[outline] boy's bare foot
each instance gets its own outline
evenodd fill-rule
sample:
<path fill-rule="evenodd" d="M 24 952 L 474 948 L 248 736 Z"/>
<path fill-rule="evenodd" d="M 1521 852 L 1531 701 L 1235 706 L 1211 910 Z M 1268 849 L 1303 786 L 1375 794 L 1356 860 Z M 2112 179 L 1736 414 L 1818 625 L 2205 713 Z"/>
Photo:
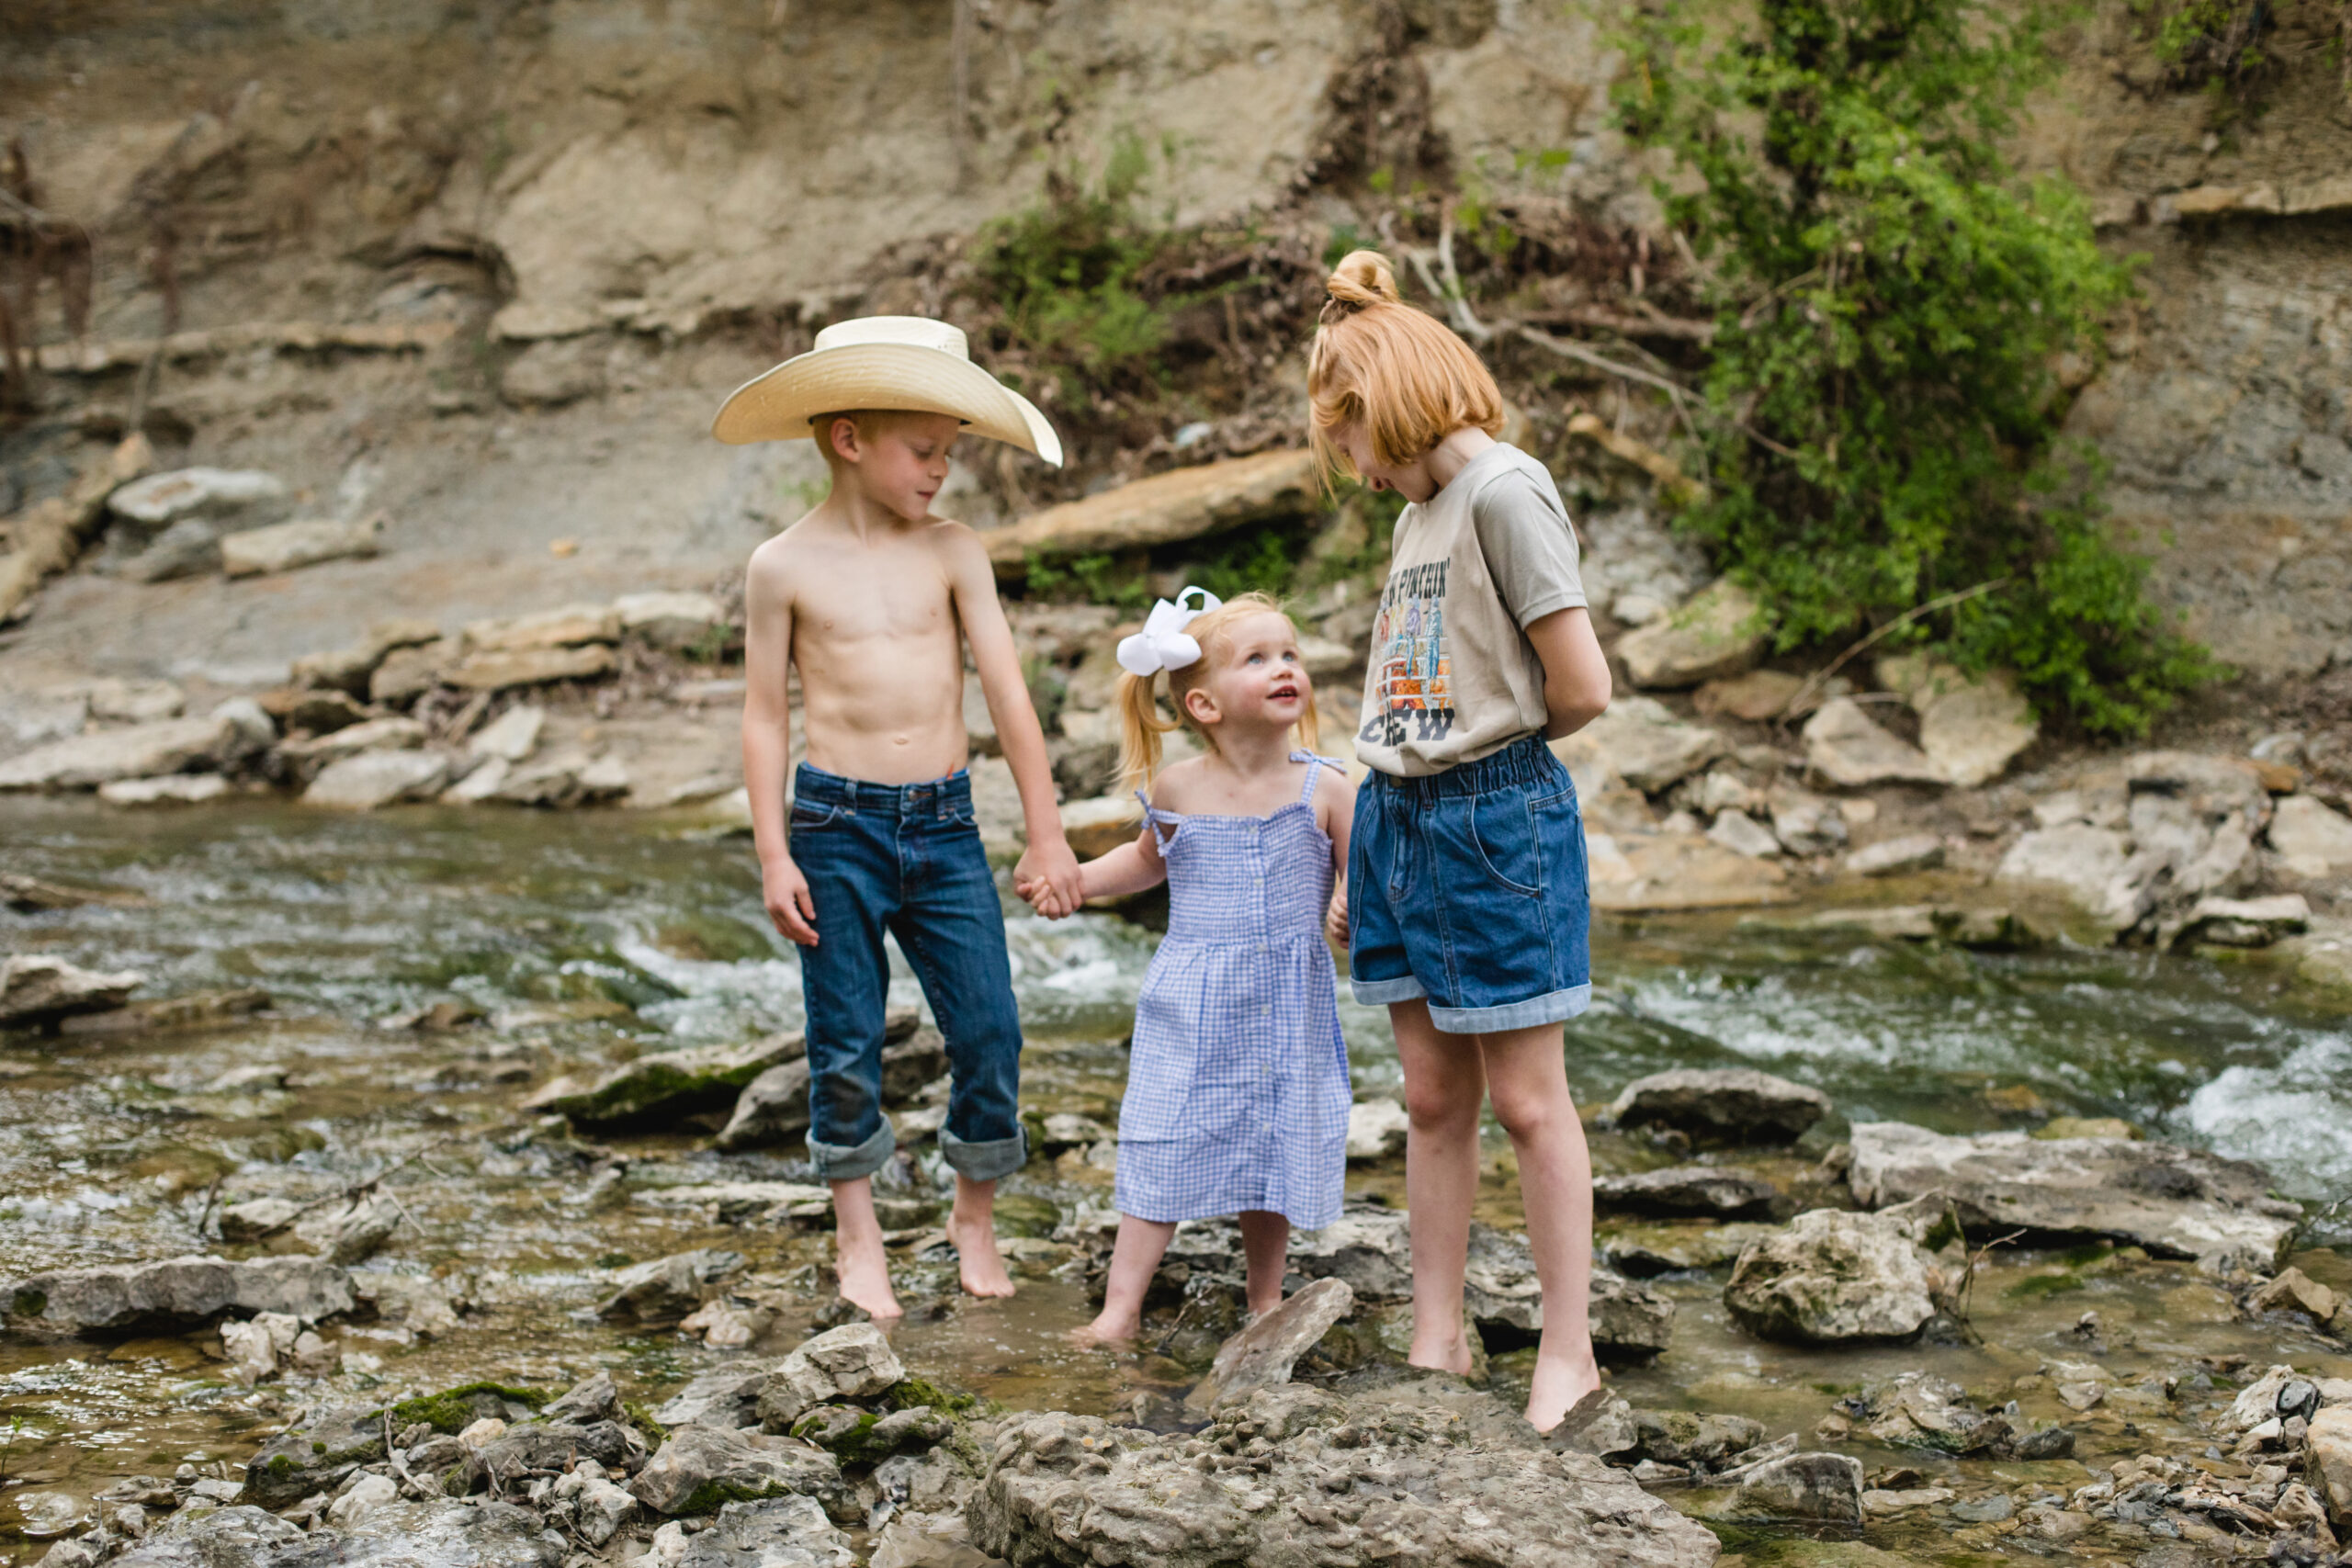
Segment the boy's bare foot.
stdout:
<path fill-rule="evenodd" d="M 1600 1373 L 1589 1341 L 1573 1352 L 1554 1353 L 1549 1348 L 1540 1348 L 1532 1377 L 1526 1418 L 1541 1433 L 1549 1433 L 1581 1399 L 1600 1386 Z"/>
<path fill-rule="evenodd" d="M 952 1213 L 946 1224 L 947 1235 L 958 1252 L 960 1285 L 967 1293 L 983 1298 L 1009 1298 L 1016 1292 L 999 1249 L 991 1218 Z"/>
<path fill-rule="evenodd" d="M 895 1295 L 889 1280 L 887 1264 L 880 1258 L 852 1258 L 846 1255 L 837 1258 L 838 1293 L 844 1300 L 876 1320 L 895 1319 L 903 1315 L 903 1309 Z"/>

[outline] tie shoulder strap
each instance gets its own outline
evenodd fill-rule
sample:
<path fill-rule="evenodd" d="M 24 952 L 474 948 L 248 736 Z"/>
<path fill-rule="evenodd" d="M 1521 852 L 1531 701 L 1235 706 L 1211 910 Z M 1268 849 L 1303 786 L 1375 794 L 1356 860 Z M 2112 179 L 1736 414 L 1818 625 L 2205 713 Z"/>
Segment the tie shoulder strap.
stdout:
<path fill-rule="evenodd" d="M 1329 768 L 1344 775 L 1346 766 L 1334 759 L 1324 757 L 1300 748 L 1288 753 L 1290 761 L 1310 763 L 1299 804 L 1311 805 L 1320 776 L 1320 768 Z"/>
<path fill-rule="evenodd" d="M 1163 810 L 1153 806 L 1148 795 L 1141 788 L 1133 792 L 1141 804 L 1145 821 L 1151 828 L 1159 849 L 1165 853 L 1173 833 L 1168 829 L 1182 823 L 1182 818 L 1179 814 Z"/>

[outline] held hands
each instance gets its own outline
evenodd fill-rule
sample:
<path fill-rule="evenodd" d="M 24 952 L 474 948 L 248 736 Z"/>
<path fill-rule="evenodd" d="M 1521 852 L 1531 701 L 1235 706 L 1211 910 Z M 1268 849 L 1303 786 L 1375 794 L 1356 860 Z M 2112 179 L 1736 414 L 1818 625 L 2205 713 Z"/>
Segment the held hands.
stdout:
<path fill-rule="evenodd" d="M 1030 903 L 1045 919 L 1058 919 L 1075 912 L 1084 904 L 1085 895 L 1080 865 L 1065 837 L 1057 835 L 1049 840 L 1029 846 L 1014 867 L 1014 887 L 1017 895 Z"/>
<path fill-rule="evenodd" d="M 763 888 L 765 908 L 776 931 L 800 946 L 818 945 L 813 902 L 806 878 L 788 855 L 763 865 Z"/>
<path fill-rule="evenodd" d="M 1346 886 L 1343 879 L 1337 886 L 1327 911 L 1326 925 L 1327 939 L 1335 946 L 1345 948 L 1350 944 L 1350 931 L 1348 897 Z"/>

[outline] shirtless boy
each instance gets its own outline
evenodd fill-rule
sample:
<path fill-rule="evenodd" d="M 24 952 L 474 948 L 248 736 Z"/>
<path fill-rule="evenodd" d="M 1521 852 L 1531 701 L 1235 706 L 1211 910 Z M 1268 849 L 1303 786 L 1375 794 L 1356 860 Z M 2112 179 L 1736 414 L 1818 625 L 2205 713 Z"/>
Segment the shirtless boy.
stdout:
<path fill-rule="evenodd" d="M 810 1156 L 834 1194 L 840 1294 L 877 1319 L 898 1316 L 870 1181 L 896 1149 L 879 1099 L 889 931 L 913 968 L 948 1046 L 953 1087 L 940 1146 L 957 1180 L 948 1233 L 959 1254 L 962 1287 L 979 1297 L 1013 1293 L 992 1229 L 994 1184 L 1026 1161 L 1017 1096 L 1021 1039 L 997 889 L 974 822 L 963 711 L 964 647 L 969 651 L 1023 803 L 1028 846 L 1015 875 L 1046 884 L 1057 915 L 1080 905 L 1080 872 L 1060 822 L 1044 740 L 983 544 L 970 528 L 930 514 L 960 432 L 1004 439 L 1058 464 L 1058 441 L 1036 410 L 967 361 L 961 332 L 921 318 L 870 318 L 827 328 L 814 348 L 736 392 L 713 428 L 722 441 L 815 437 L 831 471 L 829 497 L 752 554 L 748 570 L 744 765 L 766 908 L 778 931 L 800 945 L 810 1072 Z M 788 669 L 798 670 L 806 748 L 786 809 Z"/>

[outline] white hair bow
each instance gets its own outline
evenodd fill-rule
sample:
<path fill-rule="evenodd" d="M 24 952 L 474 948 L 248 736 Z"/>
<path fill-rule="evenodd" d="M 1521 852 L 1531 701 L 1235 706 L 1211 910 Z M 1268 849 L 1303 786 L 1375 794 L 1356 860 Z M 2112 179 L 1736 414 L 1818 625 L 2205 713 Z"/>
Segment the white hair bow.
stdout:
<path fill-rule="evenodd" d="M 1185 629 L 1195 616 L 1221 608 L 1222 600 L 1204 588 L 1186 586 L 1173 601 L 1163 599 L 1156 603 L 1140 632 L 1120 640 L 1115 653 L 1121 668 L 1141 679 L 1150 679 L 1161 671 L 1187 667 L 1201 658 L 1201 647 Z M 1198 609 L 1185 609 L 1184 601 L 1197 593 L 1202 602 Z"/>

